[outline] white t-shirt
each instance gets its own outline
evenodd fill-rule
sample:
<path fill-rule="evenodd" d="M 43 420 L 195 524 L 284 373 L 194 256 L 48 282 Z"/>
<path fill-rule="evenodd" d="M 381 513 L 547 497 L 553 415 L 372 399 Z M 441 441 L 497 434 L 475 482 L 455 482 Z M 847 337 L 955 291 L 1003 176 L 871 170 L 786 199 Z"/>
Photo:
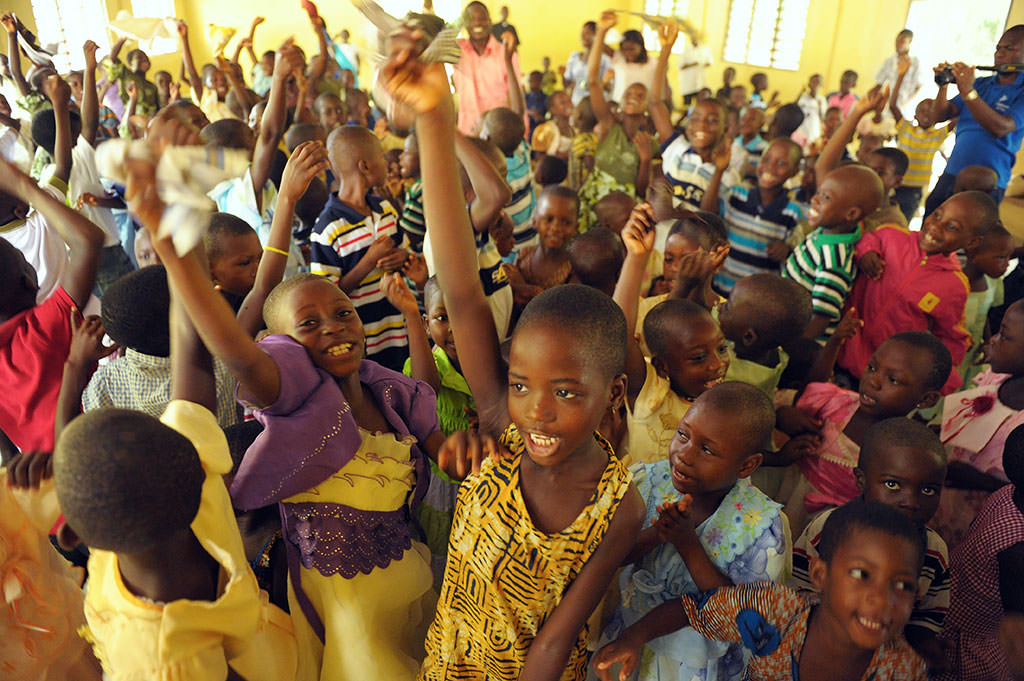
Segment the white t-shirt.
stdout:
<path fill-rule="evenodd" d="M 647 63 L 631 63 L 627 62 L 620 51 L 615 51 L 611 60 L 611 66 L 615 75 L 610 101 L 621 102 L 625 90 L 634 83 L 642 83 L 650 91 L 654 81 L 654 76 L 657 69 L 657 55 L 649 52 Z"/>
<path fill-rule="evenodd" d="M 802 92 L 797 102 L 804 115 L 804 120 L 798 130 L 808 142 L 817 140 L 821 135 L 824 113 L 827 109 L 827 104 L 824 96 L 819 93 L 813 96 L 808 92 Z"/>
<path fill-rule="evenodd" d="M 897 106 L 906 118 L 911 118 L 914 111 L 910 111 L 911 116 L 907 116 L 908 106 L 918 98 L 918 89 L 925 83 L 918 58 L 911 56 L 909 69 L 905 75 L 897 99 Z M 884 84 L 888 81 L 890 87 L 894 88 L 898 79 L 898 55 L 892 53 L 882 64 L 875 76 L 876 83 Z M 883 113 L 889 114 L 887 106 Z"/>
<path fill-rule="evenodd" d="M 36 271 L 38 285 L 37 304 L 42 302 L 50 296 L 60 284 L 69 261 L 67 245 L 57 229 L 50 225 L 39 211 L 32 210 L 22 224 L 10 223 L 10 228 L 0 228 L 0 235 L 23 253 L 27 261 Z M 65 199 L 64 193 L 49 183 L 41 183 L 39 187 L 62 203 Z"/>
<path fill-rule="evenodd" d="M 102 196 L 106 193 L 95 161 L 95 149 L 81 134 L 71 151 L 72 163 L 68 181 L 68 202 L 71 207 L 76 208 L 79 197 L 86 193 Z M 118 226 L 110 209 L 93 206 L 83 205 L 79 212 L 84 215 L 105 232 L 104 248 L 120 243 Z"/>
<path fill-rule="evenodd" d="M 713 61 L 710 48 L 706 45 L 702 44 L 694 46 L 690 40 L 686 39 L 684 49 L 680 57 L 680 64 L 697 64 L 688 68 L 681 68 L 679 72 L 679 95 L 684 95 L 694 94 L 706 86 L 706 68 L 712 65 Z"/>

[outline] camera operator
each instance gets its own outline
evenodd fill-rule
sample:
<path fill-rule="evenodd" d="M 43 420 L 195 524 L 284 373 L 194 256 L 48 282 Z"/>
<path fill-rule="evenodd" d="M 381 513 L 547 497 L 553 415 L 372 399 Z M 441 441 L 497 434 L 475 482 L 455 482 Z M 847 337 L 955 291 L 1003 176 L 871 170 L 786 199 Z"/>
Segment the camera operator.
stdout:
<path fill-rule="evenodd" d="M 952 65 L 943 63 L 935 67 L 936 81 L 941 85 L 933 106 L 933 113 L 937 122 L 960 116 L 956 129 L 956 141 L 944 172 L 926 201 L 925 215 L 929 214 L 952 194 L 957 173 L 966 166 L 979 165 L 993 169 L 998 175 L 998 187 L 993 197 L 1001 201 L 1024 134 L 1024 80 L 1018 72 L 1001 73 L 975 80 L 975 68 L 957 61 Z M 994 62 L 996 67 L 1021 63 L 1024 58 L 1024 24 L 1011 27 L 1001 37 L 996 47 Z M 953 99 L 947 100 L 948 78 L 950 74 L 959 92 Z"/>

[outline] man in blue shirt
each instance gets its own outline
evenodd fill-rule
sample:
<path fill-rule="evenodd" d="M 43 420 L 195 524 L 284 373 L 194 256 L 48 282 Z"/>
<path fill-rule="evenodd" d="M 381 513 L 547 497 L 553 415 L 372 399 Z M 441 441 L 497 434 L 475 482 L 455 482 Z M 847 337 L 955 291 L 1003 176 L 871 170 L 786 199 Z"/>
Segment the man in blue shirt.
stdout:
<path fill-rule="evenodd" d="M 999 178 L 995 198 L 1001 200 L 1024 135 L 1024 80 L 1019 73 L 998 74 L 975 80 L 975 68 L 960 62 L 951 65 L 944 63 L 936 67 L 936 71 L 950 67 L 960 94 L 947 101 L 947 86 L 941 86 L 933 108 L 937 121 L 944 121 L 959 116 L 956 131 L 956 142 L 943 174 L 925 203 L 925 215 L 929 214 L 952 194 L 956 176 L 965 166 L 980 165 L 995 170 Z M 1024 24 L 1011 27 L 1003 34 L 996 47 L 994 62 L 996 66 L 1021 63 L 1024 58 Z"/>

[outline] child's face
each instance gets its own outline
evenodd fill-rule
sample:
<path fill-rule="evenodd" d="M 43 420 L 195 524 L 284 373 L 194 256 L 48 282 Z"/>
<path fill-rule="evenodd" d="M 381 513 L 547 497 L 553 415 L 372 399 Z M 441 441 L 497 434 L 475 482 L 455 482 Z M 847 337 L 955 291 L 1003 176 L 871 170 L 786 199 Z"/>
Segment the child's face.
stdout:
<path fill-rule="evenodd" d="M 727 67 L 723 72 L 723 83 L 727 85 L 730 84 L 735 77 L 735 70 L 731 67 Z"/>
<path fill-rule="evenodd" d="M 938 508 L 947 467 L 931 452 L 920 446 L 889 446 L 880 455 L 873 457 L 866 468 L 855 468 L 857 484 L 866 500 L 879 502 L 896 508 L 918 525 L 923 526 L 933 517 Z"/>
<path fill-rule="evenodd" d="M 763 74 L 758 74 L 752 78 L 752 84 L 756 90 L 764 90 L 768 87 L 768 83 L 767 76 Z"/>
<path fill-rule="evenodd" d="M 984 274 L 993 278 L 1000 278 L 1005 274 L 1014 251 L 1014 245 L 1012 237 L 1008 233 L 987 237 L 983 243 L 973 251 L 968 253 L 968 261 Z"/>
<path fill-rule="evenodd" d="M 875 151 L 881 147 L 882 140 L 878 135 L 868 134 L 860 137 L 860 143 L 856 155 L 859 162 L 865 165 L 870 165 L 870 157 Z"/>
<path fill-rule="evenodd" d="M 673 487 L 682 494 L 709 495 L 725 492 L 732 488 L 739 477 L 746 477 L 755 471 L 760 461 L 757 451 L 752 451 L 743 431 L 743 417 L 698 399 L 681 419 L 669 450 L 669 460 Z"/>
<path fill-rule="evenodd" d="M 419 156 L 416 138 L 410 135 L 406 138 L 399 162 L 401 170 L 401 176 L 404 178 L 414 178 L 419 176 Z"/>
<path fill-rule="evenodd" d="M 640 83 L 634 83 L 627 88 L 623 96 L 623 100 L 621 104 L 621 110 L 623 114 L 632 115 L 641 114 L 645 112 L 647 108 L 647 88 Z"/>
<path fill-rule="evenodd" d="M 1007 373 L 1015 375 L 1024 374 L 1024 303 L 1019 301 L 1009 307 L 1004 316 L 998 333 L 989 340 L 988 347 L 988 358 L 993 371 L 999 373 Z"/>
<path fill-rule="evenodd" d="M 860 219 L 861 215 L 852 216 L 850 211 L 853 194 L 850 188 L 835 178 L 831 172 L 821 182 L 816 193 L 811 200 L 811 206 L 807 215 L 808 224 L 813 228 L 837 225 L 849 222 L 853 219 Z"/>
<path fill-rule="evenodd" d="M 210 262 L 210 272 L 215 283 L 225 290 L 236 295 L 244 296 L 252 289 L 262 254 L 262 248 L 257 236 L 255 232 L 248 234 L 222 237 L 221 252 L 220 257 Z"/>
<path fill-rule="evenodd" d="M 821 591 L 822 624 L 830 638 L 842 645 L 867 651 L 875 650 L 885 643 L 901 635 L 911 613 L 916 597 L 919 549 L 908 540 L 873 528 L 858 527 L 853 529 L 843 542 L 837 547 L 830 563 L 814 558 L 811 567 L 812 583 Z"/>
<path fill-rule="evenodd" d="M 740 119 L 740 134 L 752 136 L 756 134 L 760 131 L 764 121 L 764 114 L 762 110 L 750 106 L 743 114 Z"/>
<path fill-rule="evenodd" d="M 931 359 L 927 354 L 908 344 L 889 339 L 880 346 L 869 361 L 860 379 L 860 411 L 878 419 L 908 415 L 914 408 L 930 406 L 938 400 L 938 392 L 926 389 L 926 382 L 931 371 Z"/>
<path fill-rule="evenodd" d="M 817 91 L 821 84 L 821 76 L 817 74 L 810 76 L 808 84 L 809 89 L 813 93 Z"/>
<path fill-rule="evenodd" d="M 147 229 L 141 228 L 136 233 L 133 248 L 136 261 L 140 269 L 152 265 L 162 264 L 152 244 L 151 237 Z"/>
<path fill-rule="evenodd" d="M 568 118 L 572 115 L 573 109 L 571 99 L 564 91 L 559 91 L 552 94 L 548 101 L 548 108 L 552 115 L 556 117 Z"/>
<path fill-rule="evenodd" d="M 370 111 L 368 100 L 365 94 L 360 91 L 354 91 L 349 97 L 349 120 L 357 123 L 363 126 L 367 124 Z"/>
<path fill-rule="evenodd" d="M 837 109 L 831 109 L 826 112 L 824 121 L 825 135 L 829 137 L 835 133 L 842 121 L 841 111 Z"/>
<path fill-rule="evenodd" d="M 804 157 L 804 169 L 801 178 L 801 188 L 811 196 L 816 192 L 816 174 L 815 167 L 817 156 Z"/>
<path fill-rule="evenodd" d="M 639 43 L 632 41 L 623 41 L 620 46 L 620 51 L 625 59 L 628 63 L 634 63 L 638 62 L 642 54 L 642 47 Z"/>
<path fill-rule="evenodd" d="M 931 98 L 920 101 L 915 109 L 915 118 L 919 126 L 926 129 L 932 127 L 936 122 L 932 112 L 932 107 L 935 101 Z"/>
<path fill-rule="evenodd" d="M 164 92 L 168 91 L 173 81 L 172 80 L 171 74 L 165 71 L 161 71 L 156 74 L 155 83 L 160 90 Z"/>
<path fill-rule="evenodd" d="M 304 346 L 315 364 L 335 377 L 344 377 L 357 372 L 364 355 L 365 335 L 363 326 L 351 301 L 338 287 L 327 279 L 308 281 L 294 288 L 279 304 L 282 310 L 274 327 L 280 324 L 282 328 L 272 328 L 273 332 L 286 333 Z"/>
<path fill-rule="evenodd" d="M 434 344 L 443 349 L 451 361 L 457 365 L 457 355 L 454 337 L 452 333 L 443 296 L 435 292 L 427 307 L 426 318 L 428 332 Z"/>
<path fill-rule="evenodd" d="M 844 73 L 841 78 L 840 89 L 843 94 L 850 92 L 856 85 L 857 81 L 857 75 L 850 73 Z"/>
<path fill-rule="evenodd" d="M 567 197 L 549 194 L 541 197 L 538 203 L 534 217 L 534 226 L 538 233 L 540 244 L 545 248 L 552 251 L 565 249 L 578 231 L 578 209 L 576 203 Z"/>
<path fill-rule="evenodd" d="M 799 168 L 799 160 L 789 144 L 773 142 L 765 151 L 757 168 L 758 186 L 762 189 L 773 189 L 779 187 L 796 174 Z"/>
<path fill-rule="evenodd" d="M 524 442 L 527 454 L 534 463 L 543 467 L 558 466 L 579 449 L 593 441 L 593 433 L 607 409 L 620 402 L 625 388 L 623 376 L 608 380 L 597 363 L 591 360 L 580 351 L 579 342 L 569 331 L 541 322 L 518 327 L 510 345 L 508 407 L 511 419 L 517 426 Z"/>
<path fill-rule="evenodd" d="M 209 89 L 214 90 L 217 94 L 219 100 L 223 101 L 227 94 L 230 88 L 227 79 L 223 73 L 216 69 L 210 71 L 205 81 L 204 85 Z"/>
<path fill-rule="evenodd" d="M 128 64 L 129 69 L 137 73 L 145 74 L 150 69 L 150 61 L 147 55 L 139 50 L 132 53 L 132 54 Z"/>
<path fill-rule="evenodd" d="M 320 125 L 327 134 L 344 124 L 346 115 L 344 106 L 339 98 L 333 97 L 325 97 L 317 101 L 316 106 Z"/>
<path fill-rule="evenodd" d="M 532 72 L 529 76 L 529 87 L 532 92 L 540 92 L 542 85 L 542 74 L 538 72 Z"/>
<path fill-rule="evenodd" d="M 275 65 L 275 54 L 266 54 L 261 57 L 260 63 L 260 67 L 263 74 L 268 77 L 272 76 Z"/>
<path fill-rule="evenodd" d="M 77 74 L 71 74 L 65 79 L 71 90 L 72 99 L 76 102 L 82 102 L 83 82 L 82 77 Z"/>
<path fill-rule="evenodd" d="M 696 105 L 686 124 L 686 136 L 694 150 L 700 151 L 713 148 L 720 140 L 724 132 L 725 122 L 722 117 L 721 108 L 712 102 L 706 101 Z"/>
<path fill-rule="evenodd" d="M 866 164 L 877 173 L 882 181 L 884 190 L 887 195 L 896 187 L 901 183 L 902 176 L 896 174 L 895 166 L 891 159 L 873 152 L 867 155 Z"/>
<path fill-rule="evenodd" d="M 972 202 L 955 194 L 932 212 L 924 221 L 920 233 L 919 246 L 926 255 L 953 253 L 962 248 L 970 248 L 980 242 L 980 237 L 976 236 L 977 221 Z"/>
<path fill-rule="evenodd" d="M 754 341 L 754 337 L 750 335 L 761 315 L 755 291 L 750 290 L 750 286 L 745 278 L 737 281 L 730 293 L 728 300 L 720 305 L 718 309 L 718 318 L 719 324 L 725 338 L 738 346 L 749 345 Z"/>
<path fill-rule="evenodd" d="M 742 109 L 747 104 L 747 92 L 745 86 L 734 86 L 730 91 L 729 99 L 731 106 L 738 109 Z"/>
<path fill-rule="evenodd" d="M 663 356 L 652 357 L 652 363 L 657 370 L 669 379 L 673 392 L 685 398 L 693 399 L 723 380 L 729 364 L 729 357 L 725 339 L 719 327 L 710 317 L 702 318 L 698 317 L 685 321 L 674 321 L 673 341 Z"/>
<path fill-rule="evenodd" d="M 674 282 L 678 276 L 681 260 L 684 255 L 695 252 L 699 249 L 699 245 L 684 235 L 679 233 L 670 235 L 666 241 L 664 252 L 663 267 L 663 277 L 668 282 Z"/>

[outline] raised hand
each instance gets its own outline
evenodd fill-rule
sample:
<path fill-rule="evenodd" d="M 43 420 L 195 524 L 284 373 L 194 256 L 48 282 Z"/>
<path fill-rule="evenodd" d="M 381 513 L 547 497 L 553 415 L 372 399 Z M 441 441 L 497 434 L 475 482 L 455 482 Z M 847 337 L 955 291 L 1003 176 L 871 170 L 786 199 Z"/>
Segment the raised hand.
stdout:
<path fill-rule="evenodd" d="M 405 40 L 397 41 L 394 32 L 389 39 L 393 45 L 404 44 L 397 52 L 393 52 L 380 74 L 381 81 L 389 93 L 419 114 L 430 112 L 437 108 L 446 99 L 450 100 L 450 93 L 447 75 L 442 65 L 437 63 L 430 64 L 417 60 L 413 52 L 413 46 L 422 34 L 420 30 L 409 32 L 405 30 Z"/>
<path fill-rule="evenodd" d="M 714 163 L 716 170 L 724 172 L 728 167 L 731 160 L 731 141 L 727 139 L 723 139 L 712 149 L 712 162 Z"/>
<path fill-rule="evenodd" d="M 477 473 L 484 458 L 489 457 L 493 460 L 497 461 L 501 459 L 503 450 L 499 447 L 493 437 L 473 431 L 457 431 L 448 437 L 439 449 L 437 457 L 437 466 L 451 478 L 460 481 L 465 479 L 470 473 Z"/>
<path fill-rule="evenodd" d="M 504 50 L 505 59 L 511 61 L 516 49 L 516 43 L 515 36 L 509 31 L 505 31 L 501 36 L 501 40 Z"/>
<path fill-rule="evenodd" d="M 886 265 L 885 261 L 877 251 L 869 251 L 861 256 L 857 263 L 858 267 L 872 280 L 879 280 L 882 276 Z"/>
<path fill-rule="evenodd" d="M 402 268 L 402 273 L 416 284 L 417 288 L 422 290 L 429 278 L 429 274 L 424 255 L 414 253 L 410 254 Z"/>
<path fill-rule="evenodd" d="M 250 29 L 254 29 L 266 21 L 265 17 L 260 16 L 256 16 L 252 21 Z"/>
<path fill-rule="evenodd" d="M 640 130 L 633 136 L 632 141 L 636 148 L 641 161 L 645 161 L 649 162 L 653 157 L 653 151 L 651 143 L 651 135 L 645 130 Z"/>
<path fill-rule="evenodd" d="M 0 23 L 2 23 L 4 28 L 8 34 L 13 34 L 17 32 L 17 24 L 13 14 L 9 12 L 5 12 L 0 18 Z"/>
<path fill-rule="evenodd" d="M 95 70 L 97 66 L 96 54 L 98 49 L 98 44 L 91 40 L 86 40 L 83 46 L 83 51 L 85 62 L 85 67 L 91 70 Z"/>
<path fill-rule="evenodd" d="M 841 343 L 855 335 L 864 325 L 864 321 L 857 316 L 855 308 L 851 307 L 843 316 L 832 335 L 832 339 L 837 339 Z"/>
<path fill-rule="evenodd" d="M 677 23 L 674 21 L 667 21 L 658 27 L 658 37 L 662 50 L 671 50 L 678 37 L 679 27 Z"/>
<path fill-rule="evenodd" d="M 323 142 L 316 140 L 311 140 L 302 144 L 294 150 L 286 165 L 282 175 L 279 194 L 293 203 L 297 203 L 306 192 L 312 179 L 318 176 L 330 167 L 326 149 Z"/>
<path fill-rule="evenodd" d="M 43 92 L 52 103 L 66 103 L 70 101 L 71 93 L 70 87 L 58 74 L 50 74 L 45 80 L 42 85 Z"/>
<path fill-rule="evenodd" d="M 607 31 L 616 26 L 618 20 L 617 13 L 613 10 L 604 10 L 598 20 L 597 27 L 599 31 Z"/>
<path fill-rule="evenodd" d="M 656 236 L 655 231 L 655 221 L 652 206 L 647 203 L 641 203 L 634 208 L 621 234 L 624 244 L 629 254 L 646 257 L 653 249 Z"/>
<path fill-rule="evenodd" d="M 381 290 L 387 300 L 409 320 L 415 320 L 419 315 L 419 307 L 415 297 L 405 282 L 403 276 L 398 272 L 389 272 L 382 277 L 381 284 Z"/>

